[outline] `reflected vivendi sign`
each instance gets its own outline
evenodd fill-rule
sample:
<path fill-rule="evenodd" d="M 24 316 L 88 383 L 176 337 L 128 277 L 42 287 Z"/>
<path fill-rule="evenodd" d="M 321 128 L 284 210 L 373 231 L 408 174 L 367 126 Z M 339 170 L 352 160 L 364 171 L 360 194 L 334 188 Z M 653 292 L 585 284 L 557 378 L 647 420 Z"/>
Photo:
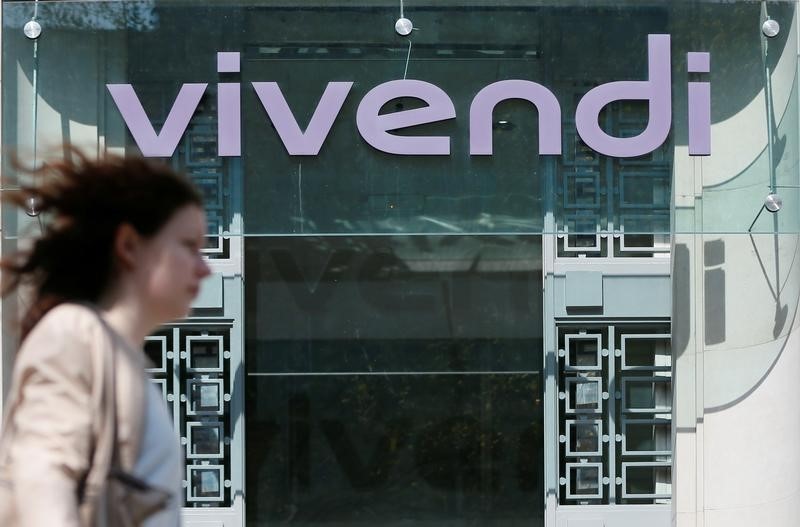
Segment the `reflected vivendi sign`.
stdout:
<path fill-rule="evenodd" d="M 575 124 L 579 136 L 591 148 L 601 154 L 614 157 L 634 157 L 648 154 L 664 144 L 671 128 L 672 100 L 670 35 L 652 33 L 648 38 L 648 79 L 639 81 L 614 81 L 595 87 L 583 96 L 576 107 Z M 450 136 L 404 136 L 391 134 L 397 130 L 456 118 L 455 106 L 447 93 L 436 85 L 420 80 L 403 79 L 390 81 L 376 86 L 361 99 L 356 112 L 356 124 L 361 137 L 375 149 L 395 155 L 450 155 Z M 484 87 L 473 97 L 469 112 L 469 155 L 493 155 L 492 114 L 496 104 L 513 98 L 528 101 L 538 110 L 539 150 L 540 155 L 560 155 L 562 147 L 561 108 L 555 95 L 545 86 L 529 80 L 512 79 L 495 82 Z M 306 129 L 302 130 L 276 82 L 252 82 L 252 87 L 289 154 L 300 156 L 313 156 L 318 154 L 342 108 L 352 86 L 353 82 L 328 82 Z M 182 86 L 160 132 L 156 132 L 132 86 L 128 84 L 107 84 L 107 88 L 142 154 L 149 157 L 171 157 L 177 147 L 207 88 L 208 83 L 187 83 Z M 218 155 L 241 156 L 241 83 L 218 83 Z M 711 155 L 710 121 L 710 82 L 693 81 L 688 83 L 688 143 L 690 155 Z M 649 118 L 646 128 L 638 135 L 631 137 L 615 137 L 605 132 L 598 123 L 599 113 L 609 104 L 624 100 L 648 101 Z M 380 114 L 380 110 L 387 102 L 400 97 L 416 98 L 424 102 L 425 107 Z M 710 53 L 690 51 L 687 55 L 687 70 L 691 73 L 708 73 L 710 69 Z M 217 56 L 217 70 L 221 73 L 240 72 L 240 56 L 238 52 L 219 52 Z"/>

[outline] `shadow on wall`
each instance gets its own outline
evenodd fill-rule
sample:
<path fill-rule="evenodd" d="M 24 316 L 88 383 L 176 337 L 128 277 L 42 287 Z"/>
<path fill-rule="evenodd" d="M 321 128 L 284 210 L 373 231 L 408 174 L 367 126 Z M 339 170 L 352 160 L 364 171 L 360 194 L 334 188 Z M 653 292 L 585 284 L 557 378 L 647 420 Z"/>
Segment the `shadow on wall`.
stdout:
<path fill-rule="evenodd" d="M 777 258 L 775 262 L 775 282 L 773 287 L 772 281 L 766 268 L 759 249 L 752 234 L 749 237 L 756 257 L 767 284 L 775 301 L 775 324 L 773 328 L 773 338 L 778 338 L 783 330 L 785 326 L 788 316 L 789 308 L 788 304 L 781 304 L 781 298 L 780 263 Z M 778 254 L 779 244 L 779 237 L 775 234 L 774 241 L 775 254 Z"/>
<path fill-rule="evenodd" d="M 690 341 L 691 327 L 691 310 L 689 306 L 691 291 L 691 257 L 689 249 L 686 244 L 675 244 L 672 256 L 673 260 L 673 308 L 672 353 L 676 361 L 686 352 Z"/>
<path fill-rule="evenodd" d="M 705 412 L 719 411 L 737 404 L 763 384 L 785 351 L 788 336 L 797 325 L 798 299 L 800 295 L 800 275 L 794 265 L 800 261 L 800 240 L 797 235 L 777 234 L 766 235 L 739 235 L 721 236 L 705 241 L 702 246 L 703 267 L 694 267 L 692 242 L 676 243 L 673 255 L 673 353 L 677 362 L 687 350 L 704 353 Z M 694 309 L 702 309 L 703 329 L 695 325 Z M 702 271 L 702 292 L 691 288 Z"/>
<path fill-rule="evenodd" d="M 704 339 L 706 346 L 725 342 L 726 336 L 726 294 L 725 271 L 723 267 L 725 260 L 725 243 L 722 239 L 704 242 L 704 324 L 705 328 Z"/>

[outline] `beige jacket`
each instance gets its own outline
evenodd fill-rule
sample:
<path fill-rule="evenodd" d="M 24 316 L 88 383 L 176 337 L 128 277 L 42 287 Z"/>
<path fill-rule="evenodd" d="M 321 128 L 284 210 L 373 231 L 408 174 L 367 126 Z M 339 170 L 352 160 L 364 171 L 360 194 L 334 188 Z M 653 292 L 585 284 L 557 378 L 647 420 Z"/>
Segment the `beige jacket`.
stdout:
<path fill-rule="evenodd" d="M 63 304 L 48 312 L 26 338 L 17 356 L 6 411 L 10 412 L 7 429 L 3 431 L 4 443 L 0 449 L 0 465 L 11 479 L 15 525 L 27 527 L 83 527 L 102 524 L 95 513 L 103 500 L 103 495 L 79 506 L 78 500 L 79 486 L 86 477 L 96 450 L 109 448 L 108 420 L 103 418 L 107 401 L 103 395 L 104 361 L 109 359 L 111 349 L 115 350 L 118 448 L 122 470 L 133 470 L 141 441 L 146 383 L 144 354 L 131 348 L 107 328 L 92 308 L 77 304 Z"/>

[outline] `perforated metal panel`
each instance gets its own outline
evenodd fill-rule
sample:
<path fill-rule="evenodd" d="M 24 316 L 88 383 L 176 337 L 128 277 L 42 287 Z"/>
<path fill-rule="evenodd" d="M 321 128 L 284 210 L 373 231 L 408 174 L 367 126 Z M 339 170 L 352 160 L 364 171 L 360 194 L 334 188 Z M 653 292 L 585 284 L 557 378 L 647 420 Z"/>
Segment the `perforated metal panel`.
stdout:
<path fill-rule="evenodd" d="M 231 461 L 234 415 L 232 400 L 235 366 L 241 362 L 241 351 L 231 352 L 231 346 L 239 340 L 232 333 L 239 330 L 238 323 L 228 319 L 204 320 L 189 319 L 178 324 L 163 328 L 154 335 L 147 337 L 145 349 L 155 367 L 149 370 L 153 383 L 159 386 L 168 404 L 185 450 L 186 473 L 184 485 L 186 489 L 185 502 L 189 507 L 217 506 L 231 507 L 233 486 Z"/>
<path fill-rule="evenodd" d="M 658 321 L 615 322 L 564 320 L 557 323 L 558 352 L 559 442 L 559 502 L 565 505 L 659 503 L 669 499 L 671 494 L 671 403 L 672 397 L 669 323 Z"/>

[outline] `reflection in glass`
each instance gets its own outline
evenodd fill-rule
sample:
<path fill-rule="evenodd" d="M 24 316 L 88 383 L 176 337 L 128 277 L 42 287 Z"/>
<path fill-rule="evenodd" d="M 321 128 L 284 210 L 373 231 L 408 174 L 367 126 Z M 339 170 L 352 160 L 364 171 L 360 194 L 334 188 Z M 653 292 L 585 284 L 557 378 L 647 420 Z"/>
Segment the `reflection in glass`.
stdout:
<path fill-rule="evenodd" d="M 217 501 L 222 499 L 223 491 L 221 477 L 221 467 L 213 466 L 205 467 L 189 466 L 190 476 L 190 499 L 199 500 L 203 499 Z"/>
<path fill-rule="evenodd" d="M 658 378 L 651 380 L 647 379 L 641 380 L 628 379 L 624 381 L 624 391 L 626 408 L 635 411 L 645 411 L 649 409 L 663 411 L 669 411 L 672 397 L 671 390 L 671 380 L 668 378 Z"/>
<path fill-rule="evenodd" d="M 541 525 L 543 514 L 541 249 L 540 237 L 395 236 L 391 237 L 273 238 L 247 240 L 247 311 L 253 322 L 247 326 L 247 458 L 248 520 L 254 525 L 287 522 L 302 526 L 336 523 L 352 525 L 443 524 Z"/>
<path fill-rule="evenodd" d="M 248 488 L 252 501 L 247 515 L 255 522 L 278 522 L 292 514 L 299 525 L 312 525 L 321 520 L 376 525 L 405 521 L 435 523 L 448 521 L 490 523 L 498 521 L 535 522 L 543 510 L 541 377 L 537 374 L 485 375 L 404 375 L 359 375 L 288 377 L 250 377 L 247 384 L 252 408 L 247 427 Z"/>
<path fill-rule="evenodd" d="M 671 466 L 626 465 L 625 470 L 625 490 L 628 497 L 635 497 L 635 495 L 654 496 L 669 496 L 671 489 Z"/>
<path fill-rule="evenodd" d="M 587 367 L 596 368 L 600 366 L 600 357 L 598 341 L 597 337 L 587 338 L 577 338 L 572 336 L 568 339 L 569 347 L 569 365 L 573 367 Z"/>
<path fill-rule="evenodd" d="M 662 337 L 646 337 L 648 336 L 636 337 L 627 336 L 623 337 L 624 355 L 624 367 L 628 368 L 657 369 L 669 369 L 671 364 L 671 354 L 670 341 L 668 336 Z"/>
<path fill-rule="evenodd" d="M 600 467 L 594 465 L 588 466 L 576 466 L 574 465 L 569 467 L 570 475 L 570 490 L 572 495 L 583 496 L 597 496 L 601 493 L 600 484 Z"/>
<path fill-rule="evenodd" d="M 626 233 L 621 239 L 622 243 L 621 250 L 653 249 L 666 250 L 669 246 L 669 216 L 667 212 L 653 213 L 627 213 L 620 216 L 621 229 Z"/>
<path fill-rule="evenodd" d="M 600 379 L 586 378 L 567 378 L 567 384 L 569 392 L 570 409 L 586 411 L 600 411 L 601 392 Z"/>
<path fill-rule="evenodd" d="M 669 421 L 659 422 L 636 422 L 626 421 L 624 429 L 626 448 L 627 452 L 670 452 L 672 448 L 671 441 L 671 426 Z"/>
<path fill-rule="evenodd" d="M 221 435 L 222 423 L 211 423 L 207 424 L 189 423 L 190 452 L 193 457 L 214 456 L 220 456 L 222 453 L 222 439 Z"/>
<path fill-rule="evenodd" d="M 216 386 L 200 386 L 200 400 L 199 409 L 208 409 L 214 407 L 218 405 L 218 391 Z"/>
<path fill-rule="evenodd" d="M 569 249 L 584 249 L 599 250 L 600 248 L 598 235 L 596 234 L 598 229 L 598 217 L 593 213 L 589 213 L 591 214 L 567 216 L 567 229 L 569 234 L 566 237 L 567 241 L 566 246 Z"/>
<path fill-rule="evenodd" d="M 190 415 L 195 414 L 207 414 L 212 413 L 216 414 L 222 412 L 222 386 L 221 381 L 212 380 L 208 381 L 204 380 L 194 380 L 189 381 L 190 389 L 189 391 L 190 395 L 189 401 Z"/>
<path fill-rule="evenodd" d="M 620 173 L 620 199 L 622 208 L 655 208 L 668 209 L 670 198 L 670 178 L 668 173 L 659 170 L 641 171 L 633 171 L 627 170 Z"/>
<path fill-rule="evenodd" d="M 567 424 L 571 427 L 570 434 L 570 451 L 574 453 L 596 453 L 600 451 L 600 437 L 599 430 L 600 426 L 598 422 L 592 421 L 578 421 Z"/>
<path fill-rule="evenodd" d="M 599 178 L 599 174 L 582 170 L 581 172 L 565 173 L 565 181 L 567 186 L 565 194 L 566 201 L 564 205 L 566 209 L 581 208 L 594 208 L 599 206 L 600 193 Z"/>
<path fill-rule="evenodd" d="M 187 337 L 187 344 L 189 355 L 189 368 L 193 370 L 220 371 L 222 368 L 222 339 L 213 337 L 204 338 L 202 337 Z"/>

